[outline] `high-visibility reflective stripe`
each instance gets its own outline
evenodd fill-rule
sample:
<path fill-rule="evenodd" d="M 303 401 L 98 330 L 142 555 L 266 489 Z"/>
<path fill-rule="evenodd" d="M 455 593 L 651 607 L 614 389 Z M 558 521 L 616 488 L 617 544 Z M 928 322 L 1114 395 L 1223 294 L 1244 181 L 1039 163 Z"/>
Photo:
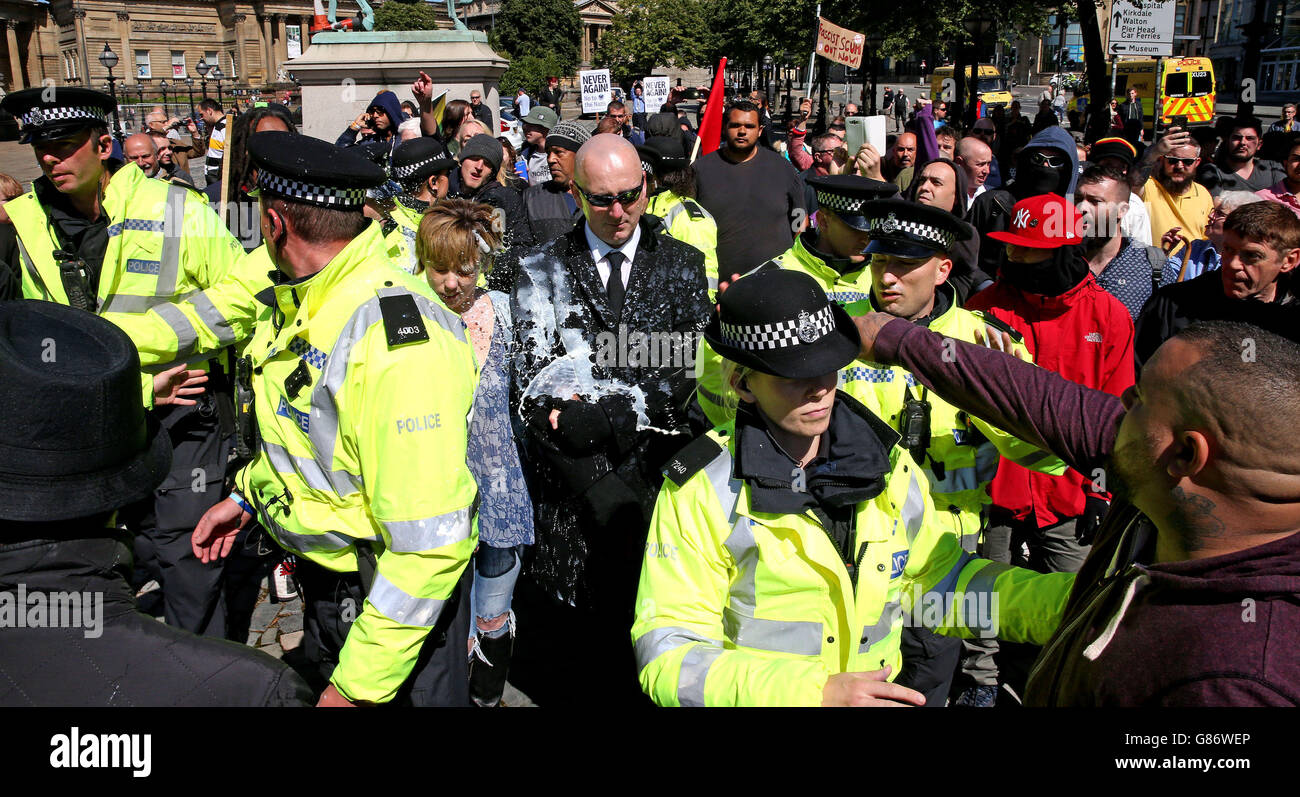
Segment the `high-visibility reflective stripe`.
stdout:
<path fill-rule="evenodd" d="M 696 390 L 699 395 L 714 405 L 720 407 L 725 407 L 726 403 L 723 397 L 710 391 L 703 386 L 697 383 Z"/>
<path fill-rule="evenodd" d="M 927 466 L 925 470 L 926 475 L 931 481 L 932 492 L 939 494 L 952 493 L 977 489 L 981 487 L 982 483 L 974 466 L 957 468 L 949 468 L 945 470 L 943 479 L 939 479 L 932 469 Z"/>
<path fill-rule="evenodd" d="M 992 480 L 996 474 L 1001 456 L 996 447 L 990 442 L 983 442 L 976 448 L 975 469 L 982 482 L 987 482 Z"/>
<path fill-rule="evenodd" d="M 367 601 L 381 614 L 394 621 L 408 626 L 431 627 L 436 623 L 446 600 L 429 598 L 418 598 L 410 595 L 396 586 L 381 573 L 376 573 Z"/>
<path fill-rule="evenodd" d="M 956 562 L 945 575 L 924 593 L 922 600 L 933 600 L 936 596 L 943 599 L 943 613 L 945 617 L 948 613 L 955 595 L 956 588 L 962 569 L 974 558 L 970 553 L 963 550 Z M 914 607 L 914 611 L 919 607 Z"/>
<path fill-rule="evenodd" d="M 155 307 L 171 303 L 171 297 L 153 296 L 141 296 L 116 294 L 109 297 L 102 309 L 103 313 L 115 312 L 122 313 L 144 313 Z"/>
<path fill-rule="evenodd" d="M 420 552 L 429 551 L 466 540 L 471 535 L 470 508 L 463 508 L 441 515 L 417 520 L 381 522 L 383 526 L 390 536 L 391 542 L 390 550 L 398 552 Z"/>
<path fill-rule="evenodd" d="M 22 241 L 16 234 L 15 239 L 17 243 L 21 260 L 28 271 L 35 285 L 39 286 L 45 299 L 52 300 L 53 296 L 45 283 Z"/>
<path fill-rule="evenodd" d="M 333 493 L 341 498 L 345 498 L 360 491 L 363 483 L 361 478 L 342 470 L 325 472 L 314 459 L 292 455 L 282 446 L 262 440 L 262 449 L 277 472 L 297 475 L 310 487 L 319 491 Z"/>
<path fill-rule="evenodd" d="M 719 288 L 719 279 L 716 277 L 710 277 L 706 276 L 706 280 L 708 289 L 715 291 Z"/>
<path fill-rule="evenodd" d="M 189 320 L 179 308 L 171 304 L 157 306 L 156 312 L 170 327 L 177 337 L 177 345 L 176 360 L 184 359 L 193 352 L 197 344 L 197 334 Z"/>
<path fill-rule="evenodd" d="M 184 206 L 188 189 L 174 184 L 168 187 L 163 220 L 163 239 L 160 257 L 160 265 L 155 292 L 155 296 L 170 297 L 175 293 L 178 279 L 181 241 L 183 230 Z"/>
<path fill-rule="evenodd" d="M 678 704 L 685 707 L 704 707 L 704 691 L 707 675 L 712 665 L 723 652 L 722 648 L 697 645 L 689 650 L 683 659 L 679 673 L 677 692 Z"/>
<path fill-rule="evenodd" d="M 890 634 L 896 621 L 901 615 L 901 603 L 895 600 L 889 602 L 885 605 L 879 618 L 873 625 L 864 627 L 860 641 L 858 652 L 862 654 L 868 652 L 870 648 L 884 639 Z"/>
<path fill-rule="evenodd" d="M 382 319 L 378 297 L 360 305 L 343 327 L 319 380 L 313 389 L 311 400 L 311 421 L 309 435 L 316 460 L 324 470 L 330 470 L 338 433 L 338 409 L 336 398 L 345 380 L 352 347 L 362 339 L 370 328 Z M 422 316 L 450 333 L 460 342 L 466 342 L 464 323 L 460 318 L 423 295 L 411 293 L 404 289 L 395 288 L 378 290 L 379 297 L 394 295 L 411 295 L 420 309 Z"/>
<path fill-rule="evenodd" d="M 684 205 L 679 202 L 672 207 L 663 217 L 664 228 L 670 230 L 673 223 L 679 215 L 685 211 Z"/>
<path fill-rule="evenodd" d="M 258 510 L 258 519 L 275 538 L 278 543 L 287 550 L 305 555 L 315 552 L 335 552 L 349 549 L 356 541 L 382 542 L 377 535 L 365 537 L 352 537 L 329 531 L 310 534 L 301 534 L 289 531 L 280 525 L 273 517 L 276 507 L 269 507 L 257 495 L 247 496 Z"/>
<path fill-rule="evenodd" d="M 915 477 L 910 475 L 908 493 L 901 514 L 901 520 L 905 528 L 909 545 L 913 543 L 923 523 L 925 506 L 924 499 L 924 494 Z"/>
<path fill-rule="evenodd" d="M 749 616 L 726 606 L 723 610 L 723 630 L 728 639 L 738 647 L 764 650 L 808 656 L 818 656 L 822 651 L 823 623 L 814 621 L 779 621 Z"/>
<path fill-rule="evenodd" d="M 990 562 L 974 575 L 965 587 L 963 603 L 964 614 L 963 623 L 967 628 L 980 632 L 980 636 L 991 637 L 996 635 L 996 613 L 990 610 L 987 614 L 979 613 L 979 609 L 992 607 L 996 596 L 995 581 L 1000 575 L 1013 569 L 1011 565 L 997 562 Z M 975 612 L 973 617 L 971 609 Z"/>
<path fill-rule="evenodd" d="M 681 627 L 661 627 L 652 629 L 639 637 L 635 643 L 635 648 L 638 670 L 642 669 L 659 656 L 680 646 L 698 642 L 707 645 L 720 648 L 721 642 L 703 636 L 694 631 Z"/>
<path fill-rule="evenodd" d="M 233 344 L 236 338 L 235 334 L 229 322 L 208 297 L 203 292 L 198 292 L 187 298 L 202 321 L 216 336 L 221 347 Z"/>

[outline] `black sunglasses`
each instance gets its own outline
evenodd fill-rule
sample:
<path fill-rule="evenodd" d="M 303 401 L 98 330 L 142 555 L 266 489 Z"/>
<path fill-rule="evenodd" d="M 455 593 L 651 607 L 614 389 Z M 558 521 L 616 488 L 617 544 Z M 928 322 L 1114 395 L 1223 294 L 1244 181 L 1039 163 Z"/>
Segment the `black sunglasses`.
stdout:
<path fill-rule="evenodd" d="M 605 194 L 594 195 L 589 193 L 575 182 L 572 183 L 593 207 L 605 208 L 611 206 L 616 202 L 626 207 L 638 200 L 642 192 L 644 182 L 636 187 L 615 195 Z"/>
<path fill-rule="evenodd" d="M 1196 162 L 1197 158 L 1179 158 L 1166 155 L 1164 159 L 1167 163 L 1179 165 L 1186 167 L 1191 167 Z"/>

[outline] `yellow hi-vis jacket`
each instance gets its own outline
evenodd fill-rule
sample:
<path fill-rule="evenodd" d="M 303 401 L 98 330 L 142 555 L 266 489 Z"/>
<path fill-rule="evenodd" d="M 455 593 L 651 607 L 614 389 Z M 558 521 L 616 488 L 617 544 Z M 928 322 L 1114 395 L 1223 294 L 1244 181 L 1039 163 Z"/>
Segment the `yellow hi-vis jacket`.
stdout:
<path fill-rule="evenodd" d="M 255 412 L 260 440 L 257 457 L 237 475 L 237 492 L 256 508 L 259 520 L 284 548 L 339 573 L 358 570 L 356 542 L 367 541 L 378 556 L 373 586 L 349 631 L 331 682 L 348 699 L 380 703 L 390 700 L 410 673 L 424 641 L 467 564 L 476 542 L 470 519 L 477 488 L 466 464 L 467 421 L 477 383 L 475 358 L 460 318 L 446 309 L 424 281 L 400 271 L 389 258 L 380 226 L 373 223 L 318 273 L 298 283 L 276 285 L 270 307 L 264 307 L 246 352 L 252 359 Z"/>
<path fill-rule="evenodd" d="M 990 637 L 1043 644 L 1058 626 L 1074 577 L 1072 573 L 1043 574 L 971 557 L 953 536 L 929 522 L 934 511 L 923 475 L 896 446 L 891 452 L 892 469 L 881 494 L 858 505 L 854 547 L 858 552 L 858 581 L 854 591 L 846 566 L 813 513 L 776 515 L 751 510 L 748 485 L 732 477 L 734 443 L 717 429 L 691 444 L 668 465 L 649 531 L 632 632 L 642 687 L 659 706 L 817 706 L 831 674 L 891 668 L 891 680 L 901 668 L 900 639 L 904 615 L 956 635 Z"/>
<path fill-rule="evenodd" d="M 697 201 L 677 195 L 669 190 L 663 190 L 651 197 L 644 212 L 662 219 L 664 227 L 670 237 L 695 247 L 703 253 L 709 299 L 711 303 L 716 301 L 719 277 L 716 251 L 717 243 L 717 229 L 715 220 Z"/>
<path fill-rule="evenodd" d="M 141 348 L 167 348 L 167 356 L 141 363 L 146 372 L 155 373 L 185 360 L 201 362 L 195 346 L 200 331 L 216 344 L 205 350 L 213 353 L 236 339 L 225 316 L 198 291 L 218 282 L 244 259 L 244 250 L 198 192 L 146 177 L 136 164 L 127 164 L 110 179 L 102 200 L 102 212 L 109 218 L 108 241 L 98 286 L 99 314 L 126 330 Z M 22 289 L 24 298 L 69 303 L 54 252 L 61 247 L 52 225 L 34 190 L 10 201 L 5 206 L 15 227 L 22 266 Z M 160 309 L 153 336 L 144 336 L 133 320 L 155 307 Z M 185 296 L 193 296 L 193 315 L 183 315 L 170 305 Z M 152 403 L 152 381 L 146 378 L 146 403 Z M 163 345 L 157 338 L 159 334 L 172 345 Z"/>
<path fill-rule="evenodd" d="M 872 277 L 868 258 L 859 270 L 842 274 L 810 251 L 804 244 L 806 232 L 796 237 L 792 247 L 779 257 L 769 261 L 749 273 L 771 267 L 778 267 L 798 271 L 813 277 L 826 293 L 831 301 L 844 304 L 868 299 L 871 293 Z M 722 358 L 713 352 L 702 339 L 696 366 L 696 399 L 708 419 L 716 427 L 727 426 L 734 418 L 734 410 L 728 409 L 725 403 L 726 390 L 721 369 Z M 875 409 L 872 402 L 861 396 L 855 396 L 870 408 Z M 715 280 L 709 284 L 716 291 L 717 284 Z"/>
<path fill-rule="evenodd" d="M 398 225 L 385 236 L 389 256 L 396 264 L 408 273 L 414 274 L 419 270 L 415 244 L 422 213 L 408 208 L 399 202 L 395 202 L 389 217 Z"/>
<path fill-rule="evenodd" d="M 961 537 L 965 549 L 974 551 L 982 525 L 981 512 L 992 500 L 987 489 L 998 467 L 1000 455 L 1024 467 L 1056 475 L 1066 472 L 1067 465 L 1057 457 L 960 410 L 927 389 L 923 399 L 930 403 L 930 443 L 922 468 L 930 485 L 930 493 L 937 510 L 936 523 Z M 880 407 L 881 418 L 898 431 L 907 393 L 914 399 L 921 399 L 923 386 L 901 366 L 887 367 L 859 360 L 840 372 L 840 389 L 869 406 Z M 959 341 L 976 342 L 976 335 L 990 325 L 1005 326 L 995 319 L 991 322 L 984 315 L 950 304 L 949 309 L 930 322 L 928 329 Z M 846 309 L 853 316 L 874 311 L 870 298 L 850 304 Z M 1017 339 L 1012 347 L 1024 360 L 1033 361 L 1026 347 Z"/>

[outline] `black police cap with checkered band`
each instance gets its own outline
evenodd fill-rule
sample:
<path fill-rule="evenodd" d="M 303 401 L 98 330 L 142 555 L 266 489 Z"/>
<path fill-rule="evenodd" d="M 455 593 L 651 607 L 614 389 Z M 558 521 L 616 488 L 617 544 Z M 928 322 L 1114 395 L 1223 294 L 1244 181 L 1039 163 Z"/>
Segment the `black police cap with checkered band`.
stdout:
<path fill-rule="evenodd" d="M 797 271 L 782 269 L 769 269 L 751 273 L 738 280 L 719 296 L 720 308 L 702 334 L 718 355 L 758 371 L 785 378 L 802 379 L 833 373 L 856 358 L 860 347 L 860 336 L 850 317 L 839 305 L 831 303 L 825 292 L 811 276 Z"/>
<path fill-rule="evenodd" d="M 386 177 L 382 168 L 353 152 L 318 139 L 283 131 L 265 131 L 250 136 L 248 140 L 249 157 L 258 169 L 258 183 L 254 195 L 265 191 L 284 198 L 318 206 L 339 209 L 360 209 L 364 204 L 367 190 L 385 182 Z"/>
<path fill-rule="evenodd" d="M 422 136 L 402 143 L 394 151 L 392 157 L 392 177 L 400 181 L 421 181 L 441 172 L 448 171 L 456 166 L 456 162 L 438 139 Z"/>
<path fill-rule="evenodd" d="M 871 239 L 865 250 L 868 254 L 886 254 L 906 258 L 927 258 L 937 254 L 948 254 L 956 241 L 970 239 L 970 229 L 952 214 L 939 208 L 902 200 L 880 200 L 867 204 L 863 209 Z"/>
<path fill-rule="evenodd" d="M 849 226 L 861 231 L 866 231 L 866 223 L 861 210 L 867 202 L 892 197 L 898 193 L 898 188 L 893 184 L 855 175 L 810 176 L 805 182 L 815 190 L 819 208 L 831 211 Z"/>
<path fill-rule="evenodd" d="M 109 95 L 92 89 L 47 87 L 26 89 L 8 94 L 0 104 L 0 109 L 18 118 L 23 123 L 21 143 L 38 143 L 57 139 L 91 126 L 108 127 L 110 116 L 116 105 Z"/>

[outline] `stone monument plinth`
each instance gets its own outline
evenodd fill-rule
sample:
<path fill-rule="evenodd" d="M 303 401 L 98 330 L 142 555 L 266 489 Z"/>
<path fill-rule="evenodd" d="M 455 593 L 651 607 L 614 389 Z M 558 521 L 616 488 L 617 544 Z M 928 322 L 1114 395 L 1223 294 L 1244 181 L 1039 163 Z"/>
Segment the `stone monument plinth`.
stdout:
<path fill-rule="evenodd" d="M 376 93 L 391 89 L 401 102 L 413 98 L 409 87 L 422 70 L 434 81 L 434 97 L 446 89 L 449 99 L 469 99 L 471 90 L 478 89 L 495 122 L 499 123 L 498 83 L 509 62 L 490 48 L 484 32 L 463 30 L 438 30 L 410 32 L 324 32 L 315 34 L 303 55 L 286 63 L 286 67 L 301 85 L 304 134 L 332 142 L 370 103 Z M 492 128 L 496 136 L 499 124 Z"/>

